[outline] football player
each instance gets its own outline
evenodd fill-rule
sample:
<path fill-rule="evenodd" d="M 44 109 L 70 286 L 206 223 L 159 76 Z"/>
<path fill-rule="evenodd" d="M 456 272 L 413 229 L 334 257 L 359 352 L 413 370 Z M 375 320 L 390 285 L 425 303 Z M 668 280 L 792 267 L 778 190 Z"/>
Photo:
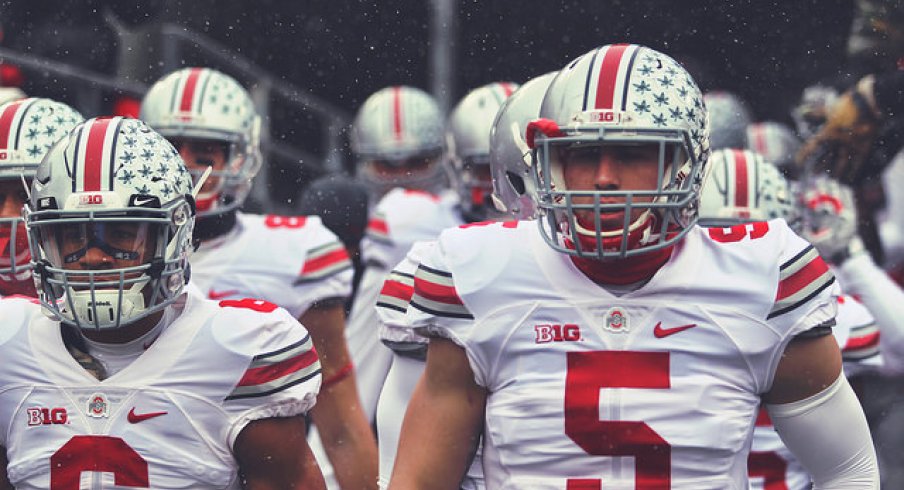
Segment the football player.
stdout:
<path fill-rule="evenodd" d="M 211 299 L 260 298 L 282 306 L 310 330 L 314 344 L 323 364 L 324 383 L 312 414 L 315 427 L 311 432 L 312 446 L 331 487 L 336 485 L 328 463 L 332 463 L 338 484 L 345 488 L 370 488 L 375 486 L 377 461 L 376 444 L 357 397 L 354 371 L 344 338 L 344 302 L 350 293 L 352 274 L 351 263 L 342 242 L 315 216 L 265 216 L 248 214 L 238 211 L 250 189 L 253 178 L 261 164 L 259 144 L 260 119 L 246 90 L 232 78 L 220 72 L 205 68 L 185 68 L 165 76 L 151 87 L 142 102 L 141 117 L 174 145 L 200 187 L 197 198 L 198 222 L 193 237 L 201 242 L 192 263 L 192 282 Z M 203 183 L 198 179 L 206 170 L 211 173 Z"/>
<path fill-rule="evenodd" d="M 778 167 L 781 172 L 790 178 L 796 178 L 797 173 L 795 157 L 801 146 L 801 141 L 790 127 L 782 123 L 771 121 L 752 123 L 747 128 L 748 149 L 752 150 L 765 158 L 769 162 Z"/>
<path fill-rule="evenodd" d="M 721 149 L 710 155 L 710 173 L 704 183 L 701 199 L 699 223 L 704 226 L 728 227 L 780 218 L 786 220 L 793 229 L 801 230 L 802 218 L 799 206 L 800 199 L 793 192 L 790 184 L 776 167 L 754 152 L 735 149 Z M 894 349 L 884 349 L 880 355 L 880 331 L 888 331 L 892 339 L 904 332 L 896 323 L 878 324 L 865 306 L 852 296 L 844 294 L 837 297 L 838 313 L 833 335 L 841 349 L 845 375 L 852 380 L 863 374 L 874 374 L 882 368 L 883 360 L 891 356 L 892 367 L 896 362 Z M 803 490 L 811 488 L 810 476 L 779 438 L 765 409 L 761 407 L 757 418 L 748 466 L 751 488 L 768 490 L 776 488 Z M 814 207 L 822 207 L 817 201 L 831 202 L 833 194 L 822 192 L 818 196 L 811 192 Z"/>
<path fill-rule="evenodd" d="M 705 106 L 709 116 L 711 147 L 715 149 L 726 148 L 744 148 L 748 146 L 747 128 L 753 121 L 750 110 L 745 102 L 739 97 L 731 92 L 721 91 L 714 91 L 704 94 Z"/>
<path fill-rule="evenodd" d="M 321 383 L 320 364 L 307 331 L 283 309 L 261 300 L 212 301 L 187 288 L 195 211 L 191 178 L 174 147 L 138 119 L 94 118 L 80 125 L 52 147 L 37 169 L 24 212 L 39 299 L 11 298 L 0 300 L 0 345 L 2 390 L 0 400 L 1 487 L 26 489 L 123 488 L 323 488 L 322 476 L 306 443 L 304 414 L 313 406 Z"/>
<path fill-rule="evenodd" d="M 350 137 L 351 148 L 357 160 L 357 175 L 370 189 L 371 203 L 377 203 L 389 191 L 396 188 L 415 189 L 431 192 L 440 192 L 448 186 L 442 168 L 444 126 L 441 112 L 434 98 L 422 90 L 408 86 L 390 86 L 382 89 L 369 96 L 359 109 L 354 120 Z"/>
<path fill-rule="evenodd" d="M 76 125 L 85 119 L 78 112 L 66 104 L 43 98 L 31 98 L 17 100 L 0 105 L 0 297 L 15 295 L 36 296 L 32 274 L 26 233 L 22 213 L 22 209 L 27 199 L 26 185 L 32 180 L 36 168 L 53 143 L 65 135 Z"/>
<path fill-rule="evenodd" d="M 435 238 L 442 230 L 439 225 L 452 226 L 502 218 L 501 214 L 495 210 L 491 199 L 492 187 L 490 168 L 490 131 L 499 110 L 518 86 L 512 83 L 494 82 L 472 90 L 455 106 L 449 118 L 446 138 L 448 151 L 447 168 L 454 196 L 445 201 L 455 206 L 421 205 L 417 208 L 401 206 L 406 194 L 396 195 L 397 206 L 386 208 L 389 242 L 382 245 L 381 257 L 394 267 L 415 241 Z M 380 456 L 380 485 L 384 489 L 388 484 L 396 454 L 403 416 L 412 392 L 423 370 L 426 351 L 426 338 L 414 334 L 408 329 L 396 329 L 384 324 L 380 329 L 379 339 L 392 350 L 391 362 L 384 376 L 362 390 L 376 389 L 380 391 L 376 414 Z M 376 300 L 376 308 L 388 308 L 392 314 L 405 303 L 397 297 L 409 289 L 381 289 Z M 461 484 L 461 488 L 483 488 L 480 464 L 479 459 L 471 467 L 466 478 Z M 394 269 L 390 277 L 409 278 L 411 270 Z M 442 219 L 432 221 L 429 213 L 444 212 Z M 375 335 L 372 323 L 370 332 L 360 332 L 359 335 Z M 379 269 L 371 268 L 368 273 L 378 274 Z M 406 198 L 410 201 L 423 198 L 414 196 Z"/>
<path fill-rule="evenodd" d="M 406 413 L 390 488 L 456 488 L 482 430 L 484 446 L 483 463 L 487 488 L 747 488 L 746 459 L 758 406 L 764 402 L 776 427 L 813 476 L 817 488 L 878 488 L 875 455 L 863 412 L 842 373 L 838 346 L 830 334 L 836 310 L 832 275 L 814 249 L 779 220 L 752 226 L 706 229 L 696 225 L 698 198 L 709 156 L 709 133 L 700 91 L 688 73 L 670 57 L 642 46 L 622 44 L 597 48 L 566 65 L 552 81 L 541 106 L 540 117 L 527 127 L 526 142 L 535 151 L 531 160 L 540 217 L 535 221 L 505 222 L 445 230 L 436 242 L 419 248 L 412 296 L 405 311 L 405 325 L 430 337 L 426 366 Z M 822 429 L 837 420 L 845 420 L 845 430 Z"/>

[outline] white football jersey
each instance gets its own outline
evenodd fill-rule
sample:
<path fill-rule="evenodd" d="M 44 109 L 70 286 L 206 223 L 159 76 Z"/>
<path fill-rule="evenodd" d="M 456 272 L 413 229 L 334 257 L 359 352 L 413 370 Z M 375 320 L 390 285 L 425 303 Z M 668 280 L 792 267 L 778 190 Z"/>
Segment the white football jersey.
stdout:
<path fill-rule="evenodd" d="M 443 232 L 432 252 L 423 257 L 414 278 L 412 298 L 406 311 L 406 324 L 424 334 L 449 338 L 465 350 L 477 383 L 487 389 L 483 466 L 487 488 L 602 488 L 747 489 L 747 458 L 761 394 L 768 391 L 783 351 L 795 335 L 832 322 L 836 311 L 834 277 L 813 247 L 790 231 L 781 219 L 726 228 L 693 228 L 675 248 L 669 261 L 642 287 L 618 297 L 585 277 L 566 255 L 555 252 L 544 241 L 534 221 L 471 225 Z"/>
<path fill-rule="evenodd" d="M 266 216 L 238 213 L 236 227 L 227 234 L 202 244 L 191 260 L 191 281 L 211 299 L 260 298 L 278 305 L 298 318 L 316 301 L 335 298 L 346 298 L 351 294 L 352 266 L 346 250 L 341 242 L 316 216 Z"/>
<path fill-rule="evenodd" d="M 243 428 L 253 420 L 304 414 L 313 407 L 320 384 L 320 365 L 307 331 L 288 313 L 272 304 L 253 300 L 208 301 L 190 292 L 169 307 L 181 310 L 174 320 L 137 360 L 104 381 L 98 381 L 75 361 L 63 343 L 60 324 L 44 317 L 39 306 L 25 299 L 0 300 L 0 318 L 4 319 L 0 335 L 0 380 L 0 444 L 7 449 L 9 481 L 18 489 L 134 488 L 241 489 L 232 445 Z"/>
<path fill-rule="evenodd" d="M 751 490 L 806 490 L 812 487 L 810 476 L 797 459 L 786 447 L 775 430 L 764 408 L 761 408 L 757 419 L 752 446 L 748 461 L 748 469 Z M 881 357 L 879 353 L 879 331 L 872 316 L 864 306 L 851 296 L 841 295 L 836 298 L 838 305 L 836 321 L 833 333 L 841 351 L 846 376 L 853 377 L 863 373 L 878 372 L 881 367 Z"/>
<path fill-rule="evenodd" d="M 442 230 L 459 225 L 464 222 L 459 212 L 457 193 L 446 191 L 438 195 L 422 191 L 396 188 L 385 195 L 378 204 L 369 221 L 366 234 L 361 243 L 362 261 L 366 267 L 357 291 L 347 324 L 346 337 L 353 361 L 357 367 L 359 394 L 368 420 L 373 420 L 379 395 L 389 368 L 391 353 L 384 347 L 378 334 L 380 323 L 374 308 L 384 284 L 386 276 L 394 266 L 400 262 L 415 242 L 436 239 Z"/>

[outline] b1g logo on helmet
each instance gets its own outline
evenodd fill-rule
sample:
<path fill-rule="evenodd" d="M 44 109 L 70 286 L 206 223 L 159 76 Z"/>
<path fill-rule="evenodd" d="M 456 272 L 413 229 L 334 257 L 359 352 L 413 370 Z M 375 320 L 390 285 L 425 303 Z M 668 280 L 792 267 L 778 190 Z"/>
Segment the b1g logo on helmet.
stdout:
<path fill-rule="evenodd" d="M 51 408 L 34 407 L 26 409 L 27 417 L 27 426 L 54 425 L 68 424 L 68 414 L 65 408 L 61 407 Z"/>
<path fill-rule="evenodd" d="M 626 312 L 622 309 L 618 307 L 612 307 L 605 313 L 603 326 L 607 330 L 617 333 L 625 333 L 629 331 L 629 320 Z"/>
<path fill-rule="evenodd" d="M 607 110 L 597 110 L 593 111 L 588 111 L 588 122 L 599 123 L 604 123 L 618 124 L 622 122 L 623 113 L 619 111 Z"/>

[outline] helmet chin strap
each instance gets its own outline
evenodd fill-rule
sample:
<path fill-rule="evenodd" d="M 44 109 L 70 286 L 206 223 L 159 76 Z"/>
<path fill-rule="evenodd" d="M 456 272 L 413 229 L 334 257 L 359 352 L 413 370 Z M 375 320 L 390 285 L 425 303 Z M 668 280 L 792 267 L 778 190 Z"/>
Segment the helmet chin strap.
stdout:
<path fill-rule="evenodd" d="M 138 283 L 128 290 L 122 290 L 120 307 L 120 290 L 95 290 L 92 295 L 92 291 L 74 291 L 70 289 L 71 299 L 74 311 L 73 319 L 77 321 L 81 329 L 99 329 L 114 328 L 129 323 L 135 313 L 143 313 L 145 309 L 145 301 L 141 289 L 146 283 Z"/>

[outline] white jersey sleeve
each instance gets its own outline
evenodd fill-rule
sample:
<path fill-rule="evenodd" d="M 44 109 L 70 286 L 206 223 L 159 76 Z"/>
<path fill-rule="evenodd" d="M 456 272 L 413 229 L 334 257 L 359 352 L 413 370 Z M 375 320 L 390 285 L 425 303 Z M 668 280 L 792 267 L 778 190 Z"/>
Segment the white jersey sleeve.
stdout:
<path fill-rule="evenodd" d="M 220 307 L 229 310 L 230 322 L 220 322 L 212 333 L 223 346 L 247 359 L 247 366 L 230 393 L 223 398 L 223 408 L 231 419 L 228 438 L 231 444 L 247 423 L 260 419 L 305 414 L 314 406 L 321 382 L 320 363 L 309 333 L 285 310 L 262 300 L 220 301 Z"/>
<path fill-rule="evenodd" d="M 249 215 L 238 213 L 238 234 L 217 245 L 202 244 L 201 250 L 192 259 L 192 281 L 212 299 L 260 298 L 281 306 L 297 318 L 318 301 L 348 297 L 351 293 L 352 265 L 346 250 L 341 242 L 316 216 L 300 216 L 294 217 Z"/>
<path fill-rule="evenodd" d="M 432 253 L 437 242 L 417 242 L 402 261 L 388 274 L 376 303 L 376 309 L 381 321 L 380 338 L 385 345 L 402 355 L 423 359 L 426 354 L 427 338 L 419 335 L 407 326 L 406 311 L 414 293 L 414 286 L 415 274 L 423 257 Z"/>

